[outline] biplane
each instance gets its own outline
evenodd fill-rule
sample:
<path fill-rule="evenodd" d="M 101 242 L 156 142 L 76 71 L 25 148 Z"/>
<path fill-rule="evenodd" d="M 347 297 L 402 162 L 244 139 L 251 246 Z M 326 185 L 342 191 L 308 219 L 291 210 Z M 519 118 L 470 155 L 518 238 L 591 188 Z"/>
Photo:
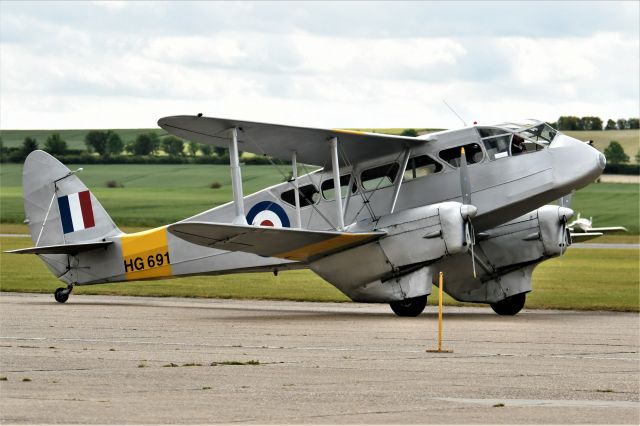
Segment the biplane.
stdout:
<path fill-rule="evenodd" d="M 72 171 L 44 151 L 33 151 L 25 161 L 23 173 L 24 209 L 34 246 L 13 252 L 37 254 L 66 286 L 55 290 L 55 301 L 66 302 L 74 286 L 188 276 L 310 269 L 356 302 L 387 303 L 398 316 L 418 316 L 424 309 L 439 271 L 445 272 L 447 293 L 458 301 L 487 303 L 500 315 L 516 315 L 524 305 L 534 268 L 544 260 L 561 255 L 571 242 L 567 221 L 574 213 L 567 205 L 550 203 L 594 181 L 604 171 L 605 156 L 587 144 L 563 134 L 544 122 L 533 120 L 493 125 L 476 125 L 414 137 L 396 136 L 347 130 L 298 127 L 201 116 L 203 114 L 165 117 L 157 122 L 167 132 L 190 141 L 228 149 L 234 200 L 175 223 L 136 233 L 122 233 L 93 194 Z M 245 197 L 243 192 L 239 151 L 263 155 L 290 168 L 290 179 Z M 318 166 L 316 170 L 300 175 L 300 168 Z"/>

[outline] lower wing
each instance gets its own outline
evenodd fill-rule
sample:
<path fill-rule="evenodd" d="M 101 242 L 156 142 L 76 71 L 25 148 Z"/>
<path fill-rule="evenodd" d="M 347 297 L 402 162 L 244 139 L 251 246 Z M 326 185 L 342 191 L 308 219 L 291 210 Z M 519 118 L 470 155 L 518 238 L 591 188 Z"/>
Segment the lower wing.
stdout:
<path fill-rule="evenodd" d="M 387 234 L 383 232 L 351 233 L 327 231 L 315 231 L 298 229 L 262 227 L 204 222 L 185 222 L 168 226 L 168 231 L 179 238 L 194 244 L 227 251 L 238 251 L 256 254 L 262 256 L 307 262 L 372 241 Z"/>

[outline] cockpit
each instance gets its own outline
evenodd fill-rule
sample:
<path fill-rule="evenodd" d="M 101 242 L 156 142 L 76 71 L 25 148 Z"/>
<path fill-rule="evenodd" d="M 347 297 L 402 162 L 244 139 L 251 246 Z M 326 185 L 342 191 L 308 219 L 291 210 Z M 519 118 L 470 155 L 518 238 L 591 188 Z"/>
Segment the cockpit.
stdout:
<path fill-rule="evenodd" d="M 550 143 L 555 139 L 559 132 L 546 123 L 535 120 L 528 120 L 528 121 L 516 123 L 517 122 L 504 123 L 494 126 L 481 126 L 477 127 L 478 133 L 487 152 L 490 160 L 493 160 L 505 157 L 519 155 L 537 151 L 547 148 Z"/>

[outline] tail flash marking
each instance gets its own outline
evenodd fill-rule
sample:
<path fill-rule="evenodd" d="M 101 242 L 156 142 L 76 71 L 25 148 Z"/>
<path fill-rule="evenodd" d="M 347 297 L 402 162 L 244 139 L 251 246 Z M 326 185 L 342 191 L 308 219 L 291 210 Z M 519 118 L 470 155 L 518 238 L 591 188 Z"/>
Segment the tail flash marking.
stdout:
<path fill-rule="evenodd" d="M 90 193 L 89 190 L 70 194 L 58 198 L 58 203 L 64 235 L 70 233 L 94 227 L 95 223 Z"/>

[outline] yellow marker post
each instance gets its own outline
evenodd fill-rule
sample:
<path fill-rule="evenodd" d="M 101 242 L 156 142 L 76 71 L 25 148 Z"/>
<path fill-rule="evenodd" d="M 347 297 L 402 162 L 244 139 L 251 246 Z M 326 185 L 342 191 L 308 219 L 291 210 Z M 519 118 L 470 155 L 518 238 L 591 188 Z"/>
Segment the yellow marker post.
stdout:
<path fill-rule="evenodd" d="M 452 353 L 454 350 L 442 349 L 442 321 L 443 299 L 443 274 L 441 271 L 439 274 L 439 293 L 438 316 L 438 346 L 437 350 L 427 350 L 427 352 L 446 353 Z"/>

